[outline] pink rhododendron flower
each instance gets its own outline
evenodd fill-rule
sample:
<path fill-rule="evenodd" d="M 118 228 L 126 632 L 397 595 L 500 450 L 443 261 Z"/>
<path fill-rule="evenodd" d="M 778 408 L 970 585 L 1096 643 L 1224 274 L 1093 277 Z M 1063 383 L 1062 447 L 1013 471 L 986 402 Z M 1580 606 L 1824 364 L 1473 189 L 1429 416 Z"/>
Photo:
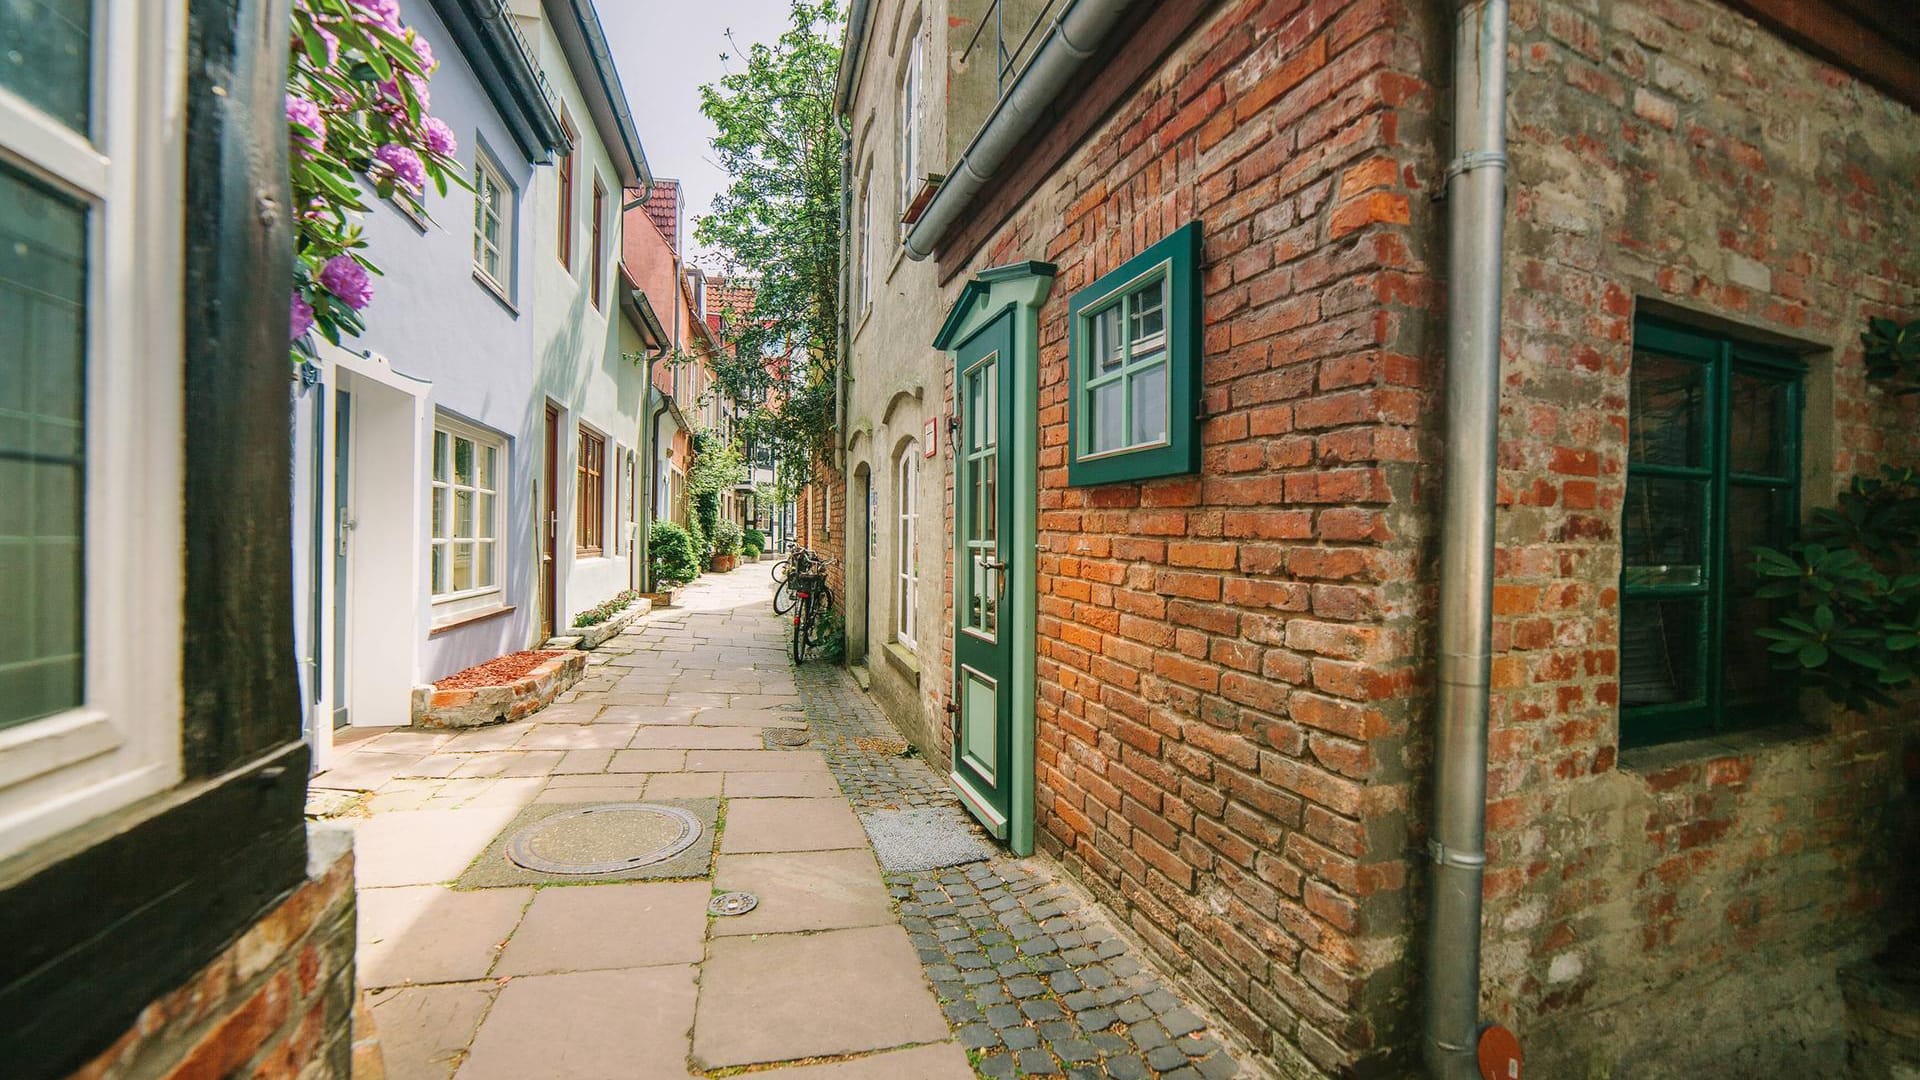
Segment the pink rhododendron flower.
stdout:
<path fill-rule="evenodd" d="M 435 117 L 428 117 L 423 121 L 421 133 L 423 144 L 434 153 L 446 157 L 456 156 L 458 149 L 457 139 L 451 128 L 443 121 Z"/>
<path fill-rule="evenodd" d="M 329 259 L 322 269 L 319 282 L 324 288 L 354 310 L 362 310 L 370 304 L 373 296 L 372 284 L 366 269 L 350 256 L 340 255 Z"/>
<path fill-rule="evenodd" d="M 290 340 L 298 340 L 310 330 L 315 320 L 315 314 L 311 305 L 297 289 L 292 293 L 290 316 Z"/>
<path fill-rule="evenodd" d="M 295 145 L 316 152 L 321 150 L 326 132 L 326 125 L 320 109 L 315 103 L 303 97 L 291 93 L 286 96 L 285 108 L 286 118 L 290 123 L 301 125 L 311 131 L 313 135 L 297 134 L 292 138 Z"/>
<path fill-rule="evenodd" d="M 338 63 L 340 45 L 338 36 L 323 27 L 314 27 L 315 31 L 322 40 L 326 51 L 327 59 L 327 65 L 330 67 Z"/>
<path fill-rule="evenodd" d="M 378 148 L 374 155 L 376 160 L 391 170 L 396 181 L 407 188 L 416 191 L 422 188 L 426 179 L 426 172 L 423 164 L 417 153 L 411 148 L 397 144 L 389 143 Z"/>
<path fill-rule="evenodd" d="M 423 37 L 415 33 L 412 38 L 410 44 L 424 71 L 430 74 L 437 69 L 438 64 L 430 43 Z"/>
<path fill-rule="evenodd" d="M 357 10 L 356 19 L 364 23 L 379 26 L 397 35 L 402 32 L 398 0 L 351 0 L 351 5 Z"/>

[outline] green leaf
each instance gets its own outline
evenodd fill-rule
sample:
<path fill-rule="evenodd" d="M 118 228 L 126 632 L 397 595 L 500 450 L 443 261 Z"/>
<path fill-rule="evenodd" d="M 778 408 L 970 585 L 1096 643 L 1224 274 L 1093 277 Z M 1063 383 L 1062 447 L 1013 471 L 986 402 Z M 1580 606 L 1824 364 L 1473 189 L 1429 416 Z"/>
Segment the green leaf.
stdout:
<path fill-rule="evenodd" d="M 1819 667 L 1827 663 L 1829 656 L 1829 650 L 1823 645 L 1818 642 L 1808 642 L 1798 651 L 1798 659 L 1802 667 L 1810 669 Z"/>

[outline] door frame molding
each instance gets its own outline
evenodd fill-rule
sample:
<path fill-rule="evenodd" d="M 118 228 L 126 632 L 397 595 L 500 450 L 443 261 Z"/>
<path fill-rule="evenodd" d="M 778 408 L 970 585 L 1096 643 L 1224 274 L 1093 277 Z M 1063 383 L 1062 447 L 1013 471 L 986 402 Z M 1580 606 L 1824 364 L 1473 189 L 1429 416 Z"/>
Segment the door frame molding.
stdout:
<path fill-rule="evenodd" d="M 966 806 L 1005 839 L 1014 853 L 1025 856 L 1033 852 L 1035 817 L 1036 666 L 1038 465 L 1038 364 L 1040 311 L 1051 293 L 1057 268 L 1049 263 L 1030 261 L 981 270 L 964 285 L 932 345 L 952 354 L 1006 313 L 1012 316 L 1012 352 L 1002 360 L 1011 365 L 1013 400 L 1010 421 L 1001 432 L 1002 453 L 1007 455 L 1003 477 L 1013 486 L 1012 509 L 1004 547 L 1026 557 L 1010 559 L 1004 631 L 1011 639 L 1011 725 L 1009 818 L 1003 822 L 950 765 L 949 778 Z M 949 693 L 958 685 L 958 668 L 948 671 Z M 956 508 L 949 497 L 946 508 L 950 534 Z M 957 394 L 958 364 L 949 363 L 948 370 Z M 949 458 L 957 465 L 950 439 Z"/>

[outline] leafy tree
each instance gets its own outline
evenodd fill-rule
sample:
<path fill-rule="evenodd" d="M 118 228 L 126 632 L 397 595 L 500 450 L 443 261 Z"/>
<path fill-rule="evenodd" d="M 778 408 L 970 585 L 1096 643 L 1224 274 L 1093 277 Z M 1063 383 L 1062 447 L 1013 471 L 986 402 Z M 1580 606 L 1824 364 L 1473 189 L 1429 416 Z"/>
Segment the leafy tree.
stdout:
<path fill-rule="evenodd" d="M 797 489 L 832 448 L 839 327 L 839 218 L 841 207 L 841 134 L 834 119 L 833 96 L 839 57 L 840 10 L 835 0 L 792 0 L 789 27 L 774 44 L 756 43 L 744 52 L 745 68 L 701 88 L 701 110 L 718 128 L 712 146 L 731 183 L 694 227 L 697 240 L 718 250 L 730 272 L 750 271 L 754 289 L 753 311 L 727 320 L 728 355 L 712 361 L 718 387 L 744 407 L 740 434 L 775 451 L 786 495 Z"/>
<path fill-rule="evenodd" d="M 734 447 L 724 442 L 718 433 L 709 428 L 694 432 L 692 461 L 687 475 L 686 488 L 693 506 L 699 536 L 706 541 L 701 545 L 703 554 L 715 553 L 707 547 L 718 539 L 720 496 L 722 492 L 742 482 L 748 476 L 745 460 Z"/>

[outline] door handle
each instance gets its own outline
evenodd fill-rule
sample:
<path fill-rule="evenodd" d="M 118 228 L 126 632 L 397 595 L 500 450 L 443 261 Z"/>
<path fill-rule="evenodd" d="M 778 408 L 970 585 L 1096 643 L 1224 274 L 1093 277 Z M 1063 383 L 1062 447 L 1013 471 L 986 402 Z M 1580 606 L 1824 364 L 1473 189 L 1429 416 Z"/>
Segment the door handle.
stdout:
<path fill-rule="evenodd" d="M 1008 564 L 993 557 L 984 557 L 981 562 L 982 568 L 991 571 L 1003 571 L 1008 568 Z"/>
<path fill-rule="evenodd" d="M 340 521 L 338 527 L 337 554 L 343 558 L 347 553 L 348 541 L 350 532 L 357 528 L 357 519 L 345 518 Z"/>

